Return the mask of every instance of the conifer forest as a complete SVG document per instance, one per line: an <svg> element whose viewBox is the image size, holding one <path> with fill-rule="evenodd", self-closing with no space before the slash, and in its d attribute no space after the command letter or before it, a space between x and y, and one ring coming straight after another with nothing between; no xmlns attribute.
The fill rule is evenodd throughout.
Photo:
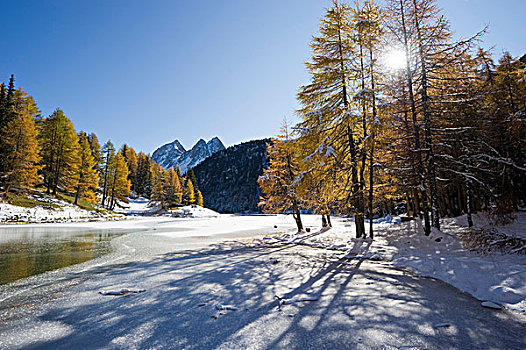
<svg viewBox="0 0 526 350"><path fill-rule="evenodd" d="M504 221L507 215L526 205L526 149L524 143L526 139L526 56L519 60L506 53L495 62L490 54L478 46L484 38L484 30L461 41L453 41L450 27L434 1L390 0L384 9L372 0L354 6L335 2L320 23L320 32L311 42L312 58L305 64L311 78L310 83L299 87L297 97L302 107L297 112L301 121L293 125L284 123L281 134L269 146L270 165L260 179L260 184L267 196L262 204L270 211L290 210L296 219L298 230L303 229L299 209L308 208L321 215L353 215L356 223L356 237L373 237L373 218L377 215L406 211L409 217L421 216L424 221L426 235L430 234L432 227L440 230L440 218L465 214L471 227L473 212L490 209ZM368 232L363 221L367 216L370 225Z"/></svg>

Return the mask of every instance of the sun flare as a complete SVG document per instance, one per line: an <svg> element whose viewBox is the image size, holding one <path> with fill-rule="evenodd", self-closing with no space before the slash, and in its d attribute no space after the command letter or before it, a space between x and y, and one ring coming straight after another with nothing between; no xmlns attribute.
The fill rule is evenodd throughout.
<svg viewBox="0 0 526 350"><path fill-rule="evenodd" d="M386 67L392 70L399 70L403 69L406 65L406 56L404 51L402 50L397 49L393 49L389 51L385 55L384 59L384 63Z"/></svg>

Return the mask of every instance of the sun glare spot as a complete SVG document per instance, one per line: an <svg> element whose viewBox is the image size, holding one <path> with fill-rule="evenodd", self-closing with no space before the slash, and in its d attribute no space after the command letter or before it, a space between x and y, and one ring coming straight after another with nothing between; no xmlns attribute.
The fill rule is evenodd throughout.
<svg viewBox="0 0 526 350"><path fill-rule="evenodd" d="M403 69L406 65L406 56L404 51L396 49L394 49L387 52L384 58L384 63L386 67L392 70L399 70Z"/></svg>

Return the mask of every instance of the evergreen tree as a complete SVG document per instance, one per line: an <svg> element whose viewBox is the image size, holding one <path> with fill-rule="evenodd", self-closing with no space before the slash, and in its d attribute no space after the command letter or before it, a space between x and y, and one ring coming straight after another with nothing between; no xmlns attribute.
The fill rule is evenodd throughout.
<svg viewBox="0 0 526 350"><path fill-rule="evenodd" d="M0 130L3 130L5 127L15 116L13 109L12 109L14 101L13 100L15 92L14 81L14 75L11 75L8 85L7 91L2 83L0 103Z"/></svg>
<svg viewBox="0 0 526 350"><path fill-rule="evenodd" d="M101 179L100 177L101 184L100 184L102 191L102 200L101 202L102 206L106 206L106 201L109 196L111 186L110 184L112 180L112 175L115 171L115 149L112 143L108 140L102 148L103 162L101 169ZM110 201L107 206L108 207L112 206Z"/></svg>
<svg viewBox="0 0 526 350"><path fill-rule="evenodd" d="M91 151L91 152L96 164L96 168L99 172L101 170L101 166L103 162L101 151L100 142L99 144L98 138L95 133L91 133L87 135L87 136Z"/></svg>
<svg viewBox="0 0 526 350"><path fill-rule="evenodd" d="M147 197L150 197L151 191L151 178L152 178L150 170L150 157L142 152L138 153L137 171L134 186L134 191L139 195Z"/></svg>
<svg viewBox="0 0 526 350"><path fill-rule="evenodd" d="M4 141L5 138L2 132L6 131L6 127L9 122L14 119L15 115L13 110L14 84L14 75L11 75L7 91L6 90L4 85L2 83L0 94L0 172L5 172L9 171L9 166L8 162L10 158L10 154L12 151L9 147Z"/></svg>
<svg viewBox="0 0 526 350"><path fill-rule="evenodd" d="M189 168L186 174L186 178L191 180L194 190L194 198L197 198L197 192L199 192L197 179L192 168Z"/></svg>

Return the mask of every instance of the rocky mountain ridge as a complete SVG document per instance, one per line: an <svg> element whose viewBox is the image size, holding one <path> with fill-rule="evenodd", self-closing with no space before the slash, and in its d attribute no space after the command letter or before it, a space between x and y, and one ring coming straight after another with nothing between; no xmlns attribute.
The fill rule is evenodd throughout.
<svg viewBox="0 0 526 350"><path fill-rule="evenodd" d="M201 138L190 150L186 150L182 144L177 139L156 149L151 156L153 160L166 169L173 167L179 166L183 174L185 172L190 168L194 167L216 152L226 148L218 137L214 137L207 142Z"/></svg>

